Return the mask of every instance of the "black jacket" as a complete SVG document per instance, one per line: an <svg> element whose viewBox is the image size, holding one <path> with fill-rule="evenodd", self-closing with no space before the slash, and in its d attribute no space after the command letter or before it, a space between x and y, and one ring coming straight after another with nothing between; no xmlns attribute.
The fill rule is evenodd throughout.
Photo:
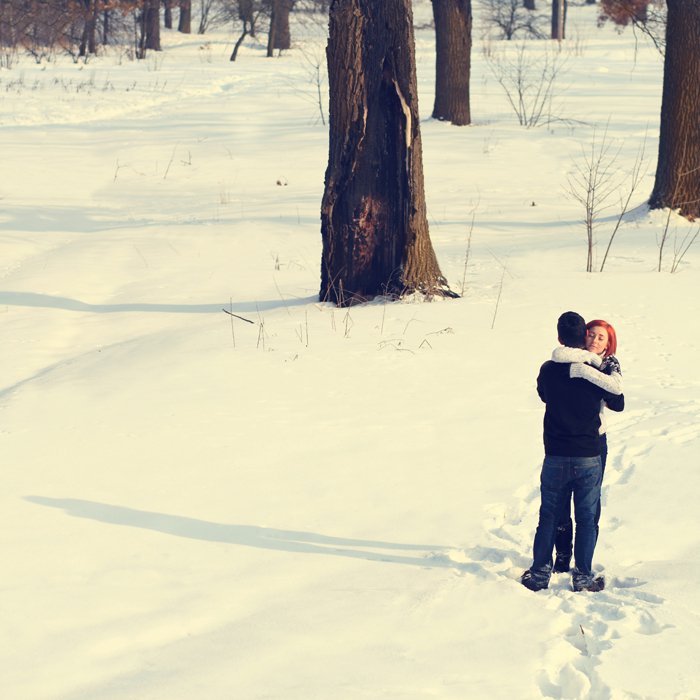
<svg viewBox="0 0 700 700"><path fill-rule="evenodd" d="M570 378L570 364L548 361L542 365L537 380L537 390L540 397L546 405L544 420L544 438L545 454L552 456L588 457L600 455L600 442L599 437L601 400L605 402L609 409L621 412L624 408L624 395L613 395L582 378Z"/></svg>

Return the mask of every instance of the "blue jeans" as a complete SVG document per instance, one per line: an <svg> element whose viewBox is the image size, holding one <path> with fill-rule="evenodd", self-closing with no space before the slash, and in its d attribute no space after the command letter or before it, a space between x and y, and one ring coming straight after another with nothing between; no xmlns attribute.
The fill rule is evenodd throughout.
<svg viewBox="0 0 700 700"><path fill-rule="evenodd" d="M543 463L541 475L541 503L538 524L533 547L533 563L531 570L537 580L545 583L549 581L552 565L552 554L559 521L565 500L573 493L576 525L574 553L578 575L592 578L592 562L596 541L596 515L599 509L602 474L601 456L589 457L567 457L546 455Z"/></svg>
<svg viewBox="0 0 700 700"><path fill-rule="evenodd" d="M573 551L573 523L571 517L571 493L565 501L563 505L558 524L555 542L556 556L568 562L571 559ZM600 442L602 469L602 477L604 477L608 451L607 440L606 434L604 432L600 437ZM596 515L596 537L599 533L599 523L601 512L600 503Z"/></svg>

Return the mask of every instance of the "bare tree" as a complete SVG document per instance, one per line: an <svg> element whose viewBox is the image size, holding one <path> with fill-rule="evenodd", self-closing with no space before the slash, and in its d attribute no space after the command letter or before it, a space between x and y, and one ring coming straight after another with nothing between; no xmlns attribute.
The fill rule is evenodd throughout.
<svg viewBox="0 0 700 700"><path fill-rule="evenodd" d="M518 35L532 36L538 38L544 38L544 33L539 29L540 18L530 10L525 9L520 0L483 0L484 19L487 25L495 27L506 40L511 40Z"/></svg>
<svg viewBox="0 0 700 700"><path fill-rule="evenodd" d="M607 139L607 128L600 141L595 132L589 148L582 148L582 157L574 166L574 171L569 178L569 193L573 199L583 206L584 212L583 222L586 230L587 254L586 272L593 272L596 238L595 233L602 211L608 206L608 200L620 187L620 177L617 162L619 148L613 151L613 144Z"/></svg>
<svg viewBox="0 0 700 700"><path fill-rule="evenodd" d="M321 210L322 254L320 299L345 306L383 294L399 295L416 291L431 295L454 296L441 272L429 237L423 178L421 135L418 111L413 23L410 0L333 0L330 9L330 32L327 50L330 97L329 157Z"/></svg>
<svg viewBox="0 0 700 700"><path fill-rule="evenodd" d="M226 6L231 10L228 14L229 18L235 22L240 20L241 26L241 33L234 46L232 53L229 60L234 62L237 58L238 51L244 40L247 35L254 36L256 23L263 10L261 3L251 0L236 0L235 7Z"/></svg>
<svg viewBox="0 0 700 700"><path fill-rule="evenodd" d="M437 119L449 121L456 125L466 125L471 123L470 106L470 74L472 35L472 15L471 0L432 0L436 37L436 77L435 100L432 116Z"/></svg>
<svg viewBox="0 0 700 700"><path fill-rule="evenodd" d="M668 10L658 160L654 187L648 203L652 209L668 207L679 210L682 215L691 220L700 217L700 52L697 39L700 35L700 3L695 0L667 0Z"/></svg>

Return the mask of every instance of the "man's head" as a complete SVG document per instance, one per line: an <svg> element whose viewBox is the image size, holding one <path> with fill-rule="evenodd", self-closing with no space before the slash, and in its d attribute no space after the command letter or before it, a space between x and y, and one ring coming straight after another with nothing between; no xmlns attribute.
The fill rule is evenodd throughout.
<svg viewBox="0 0 700 700"><path fill-rule="evenodd" d="M557 324L557 329L559 341L566 346L576 348L585 348L586 332L586 324L584 319L577 313L569 311L562 314L559 318Z"/></svg>

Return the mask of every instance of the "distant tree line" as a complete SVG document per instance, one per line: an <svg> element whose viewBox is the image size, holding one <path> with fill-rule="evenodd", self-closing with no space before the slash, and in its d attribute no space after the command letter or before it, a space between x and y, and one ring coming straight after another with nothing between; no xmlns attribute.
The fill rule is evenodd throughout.
<svg viewBox="0 0 700 700"><path fill-rule="evenodd" d="M58 51L77 57L87 57L98 52L101 47L112 44L132 46L135 58L143 58L148 50L161 51L160 26L188 34L193 31L194 20L197 33L203 34L212 27L227 25L241 28L240 44L245 36L255 36L259 30L268 34L268 54L290 48L289 14L297 5L303 10L327 13L330 0L200 0L194 3L190 0L0 0L0 49L28 52L39 60ZM177 12L177 24L173 23Z"/></svg>

